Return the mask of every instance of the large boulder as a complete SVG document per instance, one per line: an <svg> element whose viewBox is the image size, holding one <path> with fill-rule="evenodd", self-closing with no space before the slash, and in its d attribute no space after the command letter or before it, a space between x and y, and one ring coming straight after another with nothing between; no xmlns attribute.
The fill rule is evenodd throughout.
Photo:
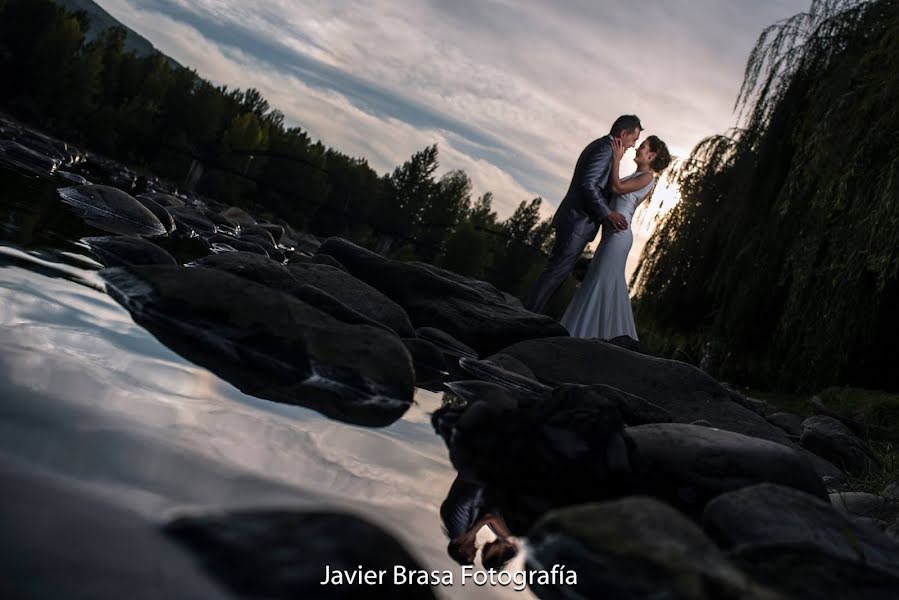
<svg viewBox="0 0 899 600"><path fill-rule="evenodd" d="M109 294L127 308L135 319L174 351L207 368L245 392L265 399L306 406L338 420L381 427L398 419L411 403L414 390L414 373L408 351L397 336L378 327L346 324L300 299L218 269L150 266L109 269L103 272Z"/></svg>
<svg viewBox="0 0 899 600"><path fill-rule="evenodd" d="M638 396L668 411L674 421L685 424L704 419L714 427L790 445L785 433L754 412L734 401L729 390L699 369L682 362L654 357L631 351L601 341L567 337L554 337L524 341L506 348L501 353L515 357L527 366L541 382L554 387L567 383L608 385L624 392Z"/></svg>
<svg viewBox="0 0 899 600"><path fill-rule="evenodd" d="M642 600L648 598L679 600L774 600L784 597L757 584L730 563L698 526L669 506L654 499L636 496L614 501L570 507L548 513L527 535L530 551L529 566L534 569L548 569L554 565L563 565L576 575L576 584L567 586L552 582L541 585L538 581L530 587L542 598L606 598L618 600Z"/></svg>
<svg viewBox="0 0 899 600"><path fill-rule="evenodd" d="M128 193L111 186L88 184L57 189L57 191L62 201L70 206L86 223L108 232L125 235L153 236L166 235L166 228L153 213Z"/></svg>
<svg viewBox="0 0 899 600"><path fill-rule="evenodd" d="M566 330L557 322L547 317L526 311L518 303L512 302L501 292L486 283L440 272L431 267L390 260L339 238L330 238L321 245L319 253L332 255L356 277L376 288L404 308L415 327L434 327L444 331L475 349L480 354L490 354L522 340L567 334Z"/></svg>
<svg viewBox="0 0 899 600"><path fill-rule="evenodd" d="M206 570L240 598L265 598L275 600L291 600L303 598L348 599L372 595L401 599L433 599L434 595L429 586L417 584L394 584L394 568L421 571L424 567L390 534L357 517L337 513L295 512L284 510L248 510L239 512L177 518L165 526L164 531L196 554ZM381 581L349 582L343 575L339 583L321 585L326 573L357 574L361 567L362 573L387 571Z"/></svg>
<svg viewBox="0 0 899 600"><path fill-rule="evenodd" d="M375 288L351 275L344 270L332 266L308 262L287 264L289 271L298 281L321 289L357 311L385 325L402 337L415 337L415 331L406 312L397 304Z"/></svg>
<svg viewBox="0 0 899 600"><path fill-rule="evenodd" d="M839 599L848 597L886 600L899 597L899 545L875 527L839 510L828 502L792 488L769 484L764 484L721 495L707 505L702 520L705 530L724 549L728 551L757 579L799 598Z"/></svg>
<svg viewBox="0 0 899 600"><path fill-rule="evenodd" d="M854 435L844 423L832 417L823 415L816 415L805 420L801 427L800 442L803 447L851 473L865 473L880 468L879 462L870 449L863 441Z"/></svg>
<svg viewBox="0 0 899 600"><path fill-rule="evenodd" d="M636 450L632 458L632 490L662 498L687 512L698 515L709 500L723 493L764 482L775 483L796 488L819 498L827 498L827 490L812 466L802 454L785 445L716 428L676 423L663 423L629 427L626 432L633 442Z"/></svg>

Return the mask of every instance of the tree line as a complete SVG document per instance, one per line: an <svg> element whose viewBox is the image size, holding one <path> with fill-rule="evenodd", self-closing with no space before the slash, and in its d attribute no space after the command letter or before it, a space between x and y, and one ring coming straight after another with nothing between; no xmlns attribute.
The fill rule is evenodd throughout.
<svg viewBox="0 0 899 600"><path fill-rule="evenodd" d="M438 148L434 144L417 152L390 173L378 175L363 158L354 158L311 138L301 127L287 127L283 113L271 107L257 89L232 89L207 82L194 70L176 65L160 52L142 57L124 49L125 29L111 28L87 40L89 17L85 12L69 12L50 0L0 0L0 105L11 114L78 145L175 182L182 182L193 168L195 192L258 214L283 219L295 227L321 236L340 235L396 259L424 261L491 282L509 293L523 295L542 267L554 232L549 224L539 219L540 197L521 202L512 215L502 221L493 209L491 192L473 199L470 179L464 171L451 171L437 178ZM552 308L559 312L575 287L569 282Z"/></svg>
<svg viewBox="0 0 899 600"><path fill-rule="evenodd" d="M765 29L749 59L737 107L744 113L740 128L702 141L676 172L682 198L648 242L635 278L639 290L634 313L650 343L664 352L696 362L703 359L718 377L766 387L813 390L831 384L897 390L895 338L899 329L899 201L899 1L813 0L809 10Z"/></svg>

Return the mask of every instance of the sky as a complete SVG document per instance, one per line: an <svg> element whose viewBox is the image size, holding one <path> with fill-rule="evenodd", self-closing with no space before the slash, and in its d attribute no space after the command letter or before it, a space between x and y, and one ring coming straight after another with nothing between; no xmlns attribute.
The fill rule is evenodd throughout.
<svg viewBox="0 0 899 600"><path fill-rule="evenodd" d="M441 173L462 168L472 179L474 197L491 190L498 215L505 219L521 201L543 197L543 217L550 217L567 190L577 156L586 144L605 133L618 114L638 114L648 135L659 135L675 156L686 157L697 142L737 124L733 108L749 53L764 27L809 8L809 0L253 0L96 0L103 8L165 53L216 84L259 89L271 106L284 112L288 126L298 125L325 144L352 156L365 158L378 173L388 172L422 148L437 142ZM652 227L653 218L635 225L635 246L628 272ZM676 199L675 190L661 185L655 203L669 209ZM633 172L632 151L623 158L621 174Z"/></svg>

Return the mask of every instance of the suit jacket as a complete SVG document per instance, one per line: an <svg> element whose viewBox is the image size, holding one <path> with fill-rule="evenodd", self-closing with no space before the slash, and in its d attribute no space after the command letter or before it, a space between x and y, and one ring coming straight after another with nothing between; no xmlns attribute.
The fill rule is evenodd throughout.
<svg viewBox="0 0 899 600"><path fill-rule="evenodd" d="M605 189L607 185L613 156L611 145L611 135L606 135L590 143L582 152L578 159L570 186L566 195L554 215L552 223L560 232L583 234L593 228L591 239L595 237L601 223L611 213L609 198Z"/></svg>

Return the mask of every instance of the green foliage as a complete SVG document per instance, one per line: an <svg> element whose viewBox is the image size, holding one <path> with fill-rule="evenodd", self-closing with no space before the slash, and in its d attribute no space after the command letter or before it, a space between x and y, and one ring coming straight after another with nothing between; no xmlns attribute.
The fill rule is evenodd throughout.
<svg viewBox="0 0 899 600"><path fill-rule="evenodd" d="M744 127L702 141L675 173L682 199L647 244L635 279L639 291L635 306L637 321L645 325L655 343L678 335L703 354L707 340L724 340L717 376L758 386L809 389L834 384L864 385L894 389L897 384L890 359L899 322L894 308L899 297L899 213L897 198L899 107L894 100L899 90L899 8L895 0L862 1L813 1L809 11L766 28L749 60L738 104L746 113Z"/></svg>

